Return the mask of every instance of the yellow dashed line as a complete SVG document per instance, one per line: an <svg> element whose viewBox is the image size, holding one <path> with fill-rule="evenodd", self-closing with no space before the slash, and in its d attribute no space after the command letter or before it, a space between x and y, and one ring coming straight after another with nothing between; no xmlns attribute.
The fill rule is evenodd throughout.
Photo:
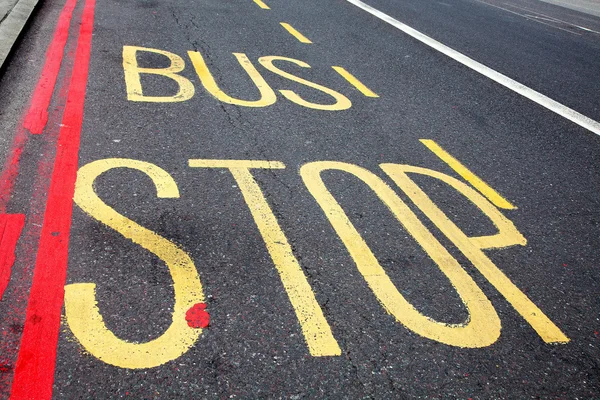
<svg viewBox="0 0 600 400"><path fill-rule="evenodd" d="M379 96L367 87L355 77L342 67L336 66L331 67L351 84L364 95L367 97L378 98Z"/></svg>
<svg viewBox="0 0 600 400"><path fill-rule="evenodd" d="M262 0L253 0L260 8L269 10L271 8L265 4Z"/></svg>
<svg viewBox="0 0 600 400"><path fill-rule="evenodd" d="M281 22L280 24L293 36L299 41L301 42L301 43L312 44L312 42L289 24L287 23Z"/></svg>

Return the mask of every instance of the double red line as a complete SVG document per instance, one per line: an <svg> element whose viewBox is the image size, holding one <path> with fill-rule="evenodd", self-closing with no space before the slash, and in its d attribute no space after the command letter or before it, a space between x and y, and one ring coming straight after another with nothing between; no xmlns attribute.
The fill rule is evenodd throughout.
<svg viewBox="0 0 600 400"><path fill-rule="evenodd" d="M85 0L81 19L73 70L70 78L67 98L56 148L56 153L41 231L25 320L11 391L11 399L51 399L52 393L57 349L66 278L73 198L78 165L78 159L93 28L95 0ZM68 41L72 15L78 0L67 0L59 19L54 35L46 56L46 61L38 84L33 94L31 104L22 125L33 134L43 133L48 117L48 111L62 62L65 45ZM18 172L18 164L25 140L17 133L14 150L7 164L12 167L3 171L2 194L4 199L8 199Z"/></svg>

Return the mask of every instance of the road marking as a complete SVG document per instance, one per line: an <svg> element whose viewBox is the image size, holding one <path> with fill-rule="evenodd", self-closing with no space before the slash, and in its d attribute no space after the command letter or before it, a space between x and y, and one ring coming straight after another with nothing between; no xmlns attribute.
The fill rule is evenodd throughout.
<svg viewBox="0 0 600 400"><path fill-rule="evenodd" d="M64 50L69 34L69 29L74 9L78 0L67 0L66 4L61 12L54 34L52 41L47 51L44 64L41 75L33 95L30 106L24 120L23 125L27 129L33 134L41 134L48 120L48 109L55 86L63 58Z"/></svg>
<svg viewBox="0 0 600 400"><path fill-rule="evenodd" d="M310 285L287 239L257 182L252 175L249 169L282 169L286 166L279 161L222 160L190 159L189 166L193 168L227 168L233 176L241 192L276 267L281 280L293 307L312 356L337 356L341 354L341 350L335 338Z"/></svg>
<svg viewBox="0 0 600 400"><path fill-rule="evenodd" d="M414 332L429 339L457 347L476 348L488 346L497 341L501 331L501 322L492 304L480 288L459 263L423 224L415 214L397 194L380 178L370 171L355 165L341 162L318 161L305 164L300 169L300 174L307 188L319 205L339 237L346 247L361 274L385 310L396 318L396 320ZM419 312L398 290L340 205L326 186L321 176L323 171L344 171L359 179L371 189L387 207L398 221L436 264L440 270L448 279L460 297L469 315L465 322L458 324L451 324L437 321Z"/></svg>
<svg viewBox="0 0 600 400"><path fill-rule="evenodd" d="M485 196L489 200L495 205L500 208L511 210L516 209L516 207L503 197L480 178L471 171L459 161L447 152L433 140L424 139L420 139L421 144L422 143L431 151Z"/></svg>
<svg viewBox="0 0 600 400"><path fill-rule="evenodd" d="M265 4L262 0L252 0L262 9L270 10L269 9L271 8Z"/></svg>
<svg viewBox="0 0 600 400"><path fill-rule="evenodd" d="M301 43L312 44L312 42L289 24L287 23L281 22L280 25L284 27L287 31L299 41L300 41Z"/></svg>
<svg viewBox="0 0 600 400"><path fill-rule="evenodd" d="M570 339L491 261L483 251L484 249L501 248L516 245L526 245L527 241L516 228L502 213L475 190L457 179L434 170L406 165L394 164L380 164L380 166L411 200L469 260L478 271L498 290L515 309L532 327L546 343L568 343ZM468 199L484 213L498 229L498 233L490 236L474 237L469 237L442 211L435 204L415 182L408 177L408 173L424 175L438 179L446 183Z"/></svg>
<svg viewBox="0 0 600 400"><path fill-rule="evenodd" d="M166 171L148 162L126 159L113 158L95 161L79 168L74 197L75 203L88 215L118 232L126 238L154 254L165 263L171 276L174 295L173 311L170 325L161 335L149 341L141 343L131 342L118 338L105 324L97 304L95 283L74 283L65 286L65 313L68 325L75 336L88 352L104 362L122 368L137 369L157 367L186 353L196 342L203 330L190 327L186 319L186 313L194 306L204 303L203 289L195 266L189 255L175 244L152 231L141 226L134 221L120 214L102 200L94 190L95 181L101 175L115 168L124 168L137 170L149 176L155 185L157 198L179 198L179 191L176 182Z"/></svg>
<svg viewBox="0 0 600 400"><path fill-rule="evenodd" d="M127 100L137 102L178 102L185 101L193 97L195 90L193 84L186 78L176 73L183 71L185 67L185 63L183 59L176 54L167 51L156 49L133 46L123 46L123 52L122 52L124 75L126 86ZM144 96L140 76L143 73L164 76L175 81L179 88L177 94L170 96ZM169 59L170 63L169 67L163 68L143 68L138 66L137 57L137 52L148 52L158 54L164 56Z"/></svg>
<svg viewBox="0 0 600 400"><path fill-rule="evenodd" d="M77 172L79 147L88 74L94 18L95 0L86 0L81 19L76 54L60 131L56 146L56 153L40 237L23 332L11 390L11 399L52 399L56 357L68 261L68 250L73 204L73 197Z"/></svg>
<svg viewBox="0 0 600 400"><path fill-rule="evenodd" d="M180 102L189 100L194 96L195 90L191 80L179 74L185 67L185 63L182 57L167 51L156 49L133 46L123 46L123 66L127 97L128 101L141 102ZM247 107L266 107L272 105L278 100L275 92L244 53L232 53L247 74L258 91L260 96L257 100L245 100L231 97L220 88L211 72L201 53L197 51L188 51L188 55L204 89L216 99L224 103ZM316 110L337 111L346 110L352 106L351 101L344 95L331 89L286 72L274 65L274 62L288 62L304 68L311 68L309 64L300 60L278 56L266 56L258 58L258 62L267 70L286 79L325 93L334 98L335 104L323 104L315 103L305 100L292 90L279 90L283 97L298 105ZM177 93L163 96L144 96L141 75L148 74L162 76L175 82L179 88ZM170 63L168 67L155 68L139 67L137 60L137 52L147 52L159 54L169 59ZM374 94L361 83L354 78L355 82L351 82L364 93Z"/></svg>
<svg viewBox="0 0 600 400"><path fill-rule="evenodd" d="M367 97L378 98L379 96L367 87L355 77L342 67L336 66L331 67L351 84L364 95Z"/></svg>
<svg viewBox="0 0 600 400"><path fill-rule="evenodd" d="M266 107L275 103L277 100L276 94L256 69L244 53L233 53L242 67L250 77L260 94L260 99L253 101L236 99L223 92L218 86L200 52L194 51L188 51L188 55L205 89L214 97L220 101L231 104L248 107Z"/></svg>
<svg viewBox="0 0 600 400"><path fill-rule="evenodd" d="M338 92L318 84L309 81L291 74L280 69L273 64L274 61L284 61L292 63L304 68L311 68L310 65L300 60L278 56L265 56L259 58L259 63L268 70L285 78L323 92L333 97L336 101L334 104L320 104L307 101L291 90L278 90L283 96L294 103L308 108L321 110L336 111L346 110L352 106L351 101L345 96Z"/></svg>
<svg viewBox="0 0 600 400"><path fill-rule="evenodd" d="M0 214L0 300L2 300L3 294L9 283L13 264L15 260L15 252L18 241L25 223L25 214Z"/></svg>
<svg viewBox="0 0 600 400"><path fill-rule="evenodd" d="M426 45L442 53L458 62L521 95L590 131L600 136L600 123L575 111L536 91L490 68L447 46L384 13L366 4L359 0L345 0L351 3L385 22L386 22Z"/></svg>

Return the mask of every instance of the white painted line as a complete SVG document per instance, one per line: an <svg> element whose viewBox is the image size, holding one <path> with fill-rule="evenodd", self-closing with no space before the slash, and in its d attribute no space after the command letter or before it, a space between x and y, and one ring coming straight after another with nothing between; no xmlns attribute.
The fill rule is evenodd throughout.
<svg viewBox="0 0 600 400"><path fill-rule="evenodd" d="M388 23L419 41L477 72L550 110L594 133L600 136L600 123L579 113L532 89L486 66L451 48L412 28L402 23L388 15L358 0L345 0L351 3L376 17Z"/></svg>

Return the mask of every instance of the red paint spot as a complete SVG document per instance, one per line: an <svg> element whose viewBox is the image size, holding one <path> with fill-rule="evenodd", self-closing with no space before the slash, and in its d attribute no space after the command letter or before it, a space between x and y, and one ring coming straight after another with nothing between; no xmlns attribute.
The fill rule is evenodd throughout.
<svg viewBox="0 0 600 400"><path fill-rule="evenodd" d="M83 11L73 71L70 82L68 95L56 149L56 154L48 196L26 316L11 393L11 399L51 399L54 377L56 355L67 268L69 234L70 233L74 188L78 164L78 156L85 95L87 83L94 15L95 0L86 0ZM59 236L53 236L51 232L60 232Z"/></svg>
<svg viewBox="0 0 600 400"><path fill-rule="evenodd" d="M594 333L596 336L600 335L600 332L596 331L594 331Z"/></svg>
<svg viewBox="0 0 600 400"><path fill-rule="evenodd" d="M207 305L204 303L197 303L189 309L186 313L185 319L190 327L195 328L205 328L209 326L210 318L209 312L205 311Z"/></svg>
<svg viewBox="0 0 600 400"><path fill-rule="evenodd" d="M563 264L563 267L567 267L567 264Z"/></svg>
<svg viewBox="0 0 600 400"><path fill-rule="evenodd" d="M41 134L48 120L48 109L63 58L64 48L68 38L73 11L78 0L67 0L67 1L61 13L55 30L53 39L47 51L44 66L40 78L38 82L28 111L25 117L24 123L24 127L34 134Z"/></svg>
<svg viewBox="0 0 600 400"><path fill-rule="evenodd" d="M12 267L15 260L15 249L23 227L25 222L25 215L21 214L1 214L0 217L0 299L1 299L8 284L10 279Z"/></svg>

